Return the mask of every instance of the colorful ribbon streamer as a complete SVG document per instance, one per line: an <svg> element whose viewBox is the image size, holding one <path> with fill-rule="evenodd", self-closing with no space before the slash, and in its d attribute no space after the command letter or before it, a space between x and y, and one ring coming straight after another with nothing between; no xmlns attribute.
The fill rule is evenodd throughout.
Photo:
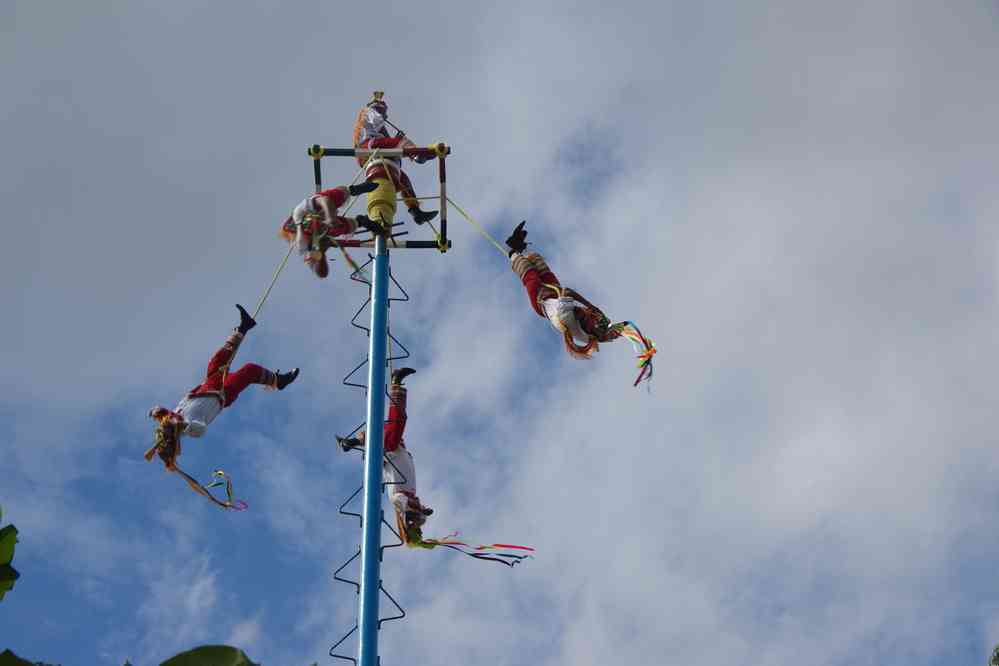
<svg viewBox="0 0 999 666"><path fill-rule="evenodd" d="M219 468L213 472L213 481L206 486L202 484L185 472L180 467L175 465L175 471L183 477L194 491L202 495L218 506L227 510L242 511L248 508L248 504L242 500L233 498L231 477ZM226 500L224 501L216 497L210 489L220 486L225 486Z"/></svg>
<svg viewBox="0 0 999 666"><path fill-rule="evenodd" d="M459 534L456 532L442 538L421 539L418 543L409 542L407 545L429 549L443 547L451 549L473 558L488 561L497 562L512 567L526 559L533 559L534 547L497 543L473 546L464 542L454 539ZM505 552L509 550L521 551L525 554Z"/></svg>
<svg viewBox="0 0 999 666"><path fill-rule="evenodd" d="M645 337L634 323L630 321L626 321L613 325L615 329L624 337L631 341L637 356L640 373L632 385L637 387L641 381L651 381L653 374L653 357L657 352L655 344L651 339Z"/></svg>

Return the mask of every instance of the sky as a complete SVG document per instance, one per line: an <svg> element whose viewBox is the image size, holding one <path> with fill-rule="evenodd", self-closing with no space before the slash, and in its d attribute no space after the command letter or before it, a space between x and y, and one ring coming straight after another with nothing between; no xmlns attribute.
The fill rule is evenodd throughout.
<svg viewBox="0 0 999 666"><path fill-rule="evenodd" d="M570 359L549 325L534 314L506 258L451 210L452 252L393 252L392 271L411 299L391 307L392 332L412 352L407 443L416 460L420 497L435 510L426 533L532 545L538 555L513 570L439 551L388 550L381 577L408 615L380 631L382 663L601 664L922 665L984 663L999 637L997 442L993 425L999 325L999 128L999 9L990 2L551 2L336 3L12 2L0 4L0 191L7 222L0 257L0 383L0 507L21 534L14 561L22 579L0 605L0 648L50 663L146 666L198 644L230 642L267 666L333 663L326 651L354 622L356 595L331 577L360 541L357 524L336 511L360 482L360 457L341 454L333 439L363 421L364 396L340 381L366 354L366 339L348 322L367 295L339 259L321 282L295 260L283 272L239 356L275 369L303 368L299 380L281 394L249 389L199 440L186 442L180 463L203 479L216 466L230 472L248 511L223 513L141 456L153 438L148 407L176 404L237 320L234 304L255 305L286 250L277 226L313 185L307 145L348 146L354 115L375 89L385 90L391 118L419 142L448 141L448 193L500 241L521 220L557 275L617 320L633 320L659 345L650 390L632 388L635 359L627 342L608 344L589 362ZM406 166L420 193L436 193L434 168ZM327 183L350 182L356 165L326 160ZM411 238L426 237L401 213Z"/></svg>

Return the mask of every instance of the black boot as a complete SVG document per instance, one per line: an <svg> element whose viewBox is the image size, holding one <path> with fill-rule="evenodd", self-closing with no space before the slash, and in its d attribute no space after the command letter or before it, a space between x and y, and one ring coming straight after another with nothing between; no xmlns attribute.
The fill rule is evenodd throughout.
<svg viewBox="0 0 999 666"><path fill-rule="evenodd" d="M337 443L344 452L348 452L352 449L363 449L363 444L358 438L347 438L336 435Z"/></svg>
<svg viewBox="0 0 999 666"><path fill-rule="evenodd" d="M409 211L416 224L421 225L437 217L438 211L423 211L417 207L411 207Z"/></svg>
<svg viewBox="0 0 999 666"><path fill-rule="evenodd" d="M527 232L524 228L526 220L518 224L514 231L506 240L506 244L510 249L510 254L517 252L523 252L526 248L527 245L526 240Z"/></svg>
<svg viewBox="0 0 999 666"><path fill-rule="evenodd" d="M295 381L295 380L299 374L299 368L294 368L293 370L286 373L277 372L275 385L278 390L282 390L290 384Z"/></svg>
<svg viewBox="0 0 999 666"><path fill-rule="evenodd" d="M240 333L244 335L256 325L255 321L240 304L235 304L239 312L241 321L236 330Z"/></svg>
<svg viewBox="0 0 999 666"><path fill-rule="evenodd" d="M417 372L413 369L408 367L403 367L392 372L391 379L393 385L401 385L406 377Z"/></svg>
<svg viewBox="0 0 999 666"><path fill-rule="evenodd" d="M368 193L377 189L378 185L376 182L366 181L365 182L348 186L348 189L351 196L358 196L362 194Z"/></svg>
<svg viewBox="0 0 999 666"><path fill-rule="evenodd" d="M380 234L383 230L382 225L372 220L364 214L355 216L355 219L358 225L373 234Z"/></svg>

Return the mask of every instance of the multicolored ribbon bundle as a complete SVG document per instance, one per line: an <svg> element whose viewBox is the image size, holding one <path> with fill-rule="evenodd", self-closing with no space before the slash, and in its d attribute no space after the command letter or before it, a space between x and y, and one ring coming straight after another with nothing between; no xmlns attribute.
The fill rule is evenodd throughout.
<svg viewBox="0 0 999 666"><path fill-rule="evenodd" d="M211 481L206 487L182 469L176 463L176 458L181 452L180 434L171 429L169 438L164 427L175 427L179 424L183 424L183 417L173 411L158 407L150 411L158 413L154 417L159 425L154 434L155 445L145 452L144 457L147 461L151 461L156 454L168 447L170 438L175 443L175 447L172 459L167 462L166 470L178 473L194 491L203 496L215 504L225 509L237 511L244 511L248 506L245 501L233 498L231 477L221 469L214 470ZM216 497L209 489L225 486L226 497L224 501Z"/></svg>
<svg viewBox="0 0 999 666"><path fill-rule="evenodd" d="M512 567L524 560L533 558L534 547L498 543L473 546L455 539L459 534L456 532L442 538L422 539L418 542L407 542L408 546L430 549L438 547L443 547L451 549L476 559L497 562ZM505 552L510 550L519 551L519 553Z"/></svg>
<svg viewBox="0 0 999 666"><path fill-rule="evenodd" d="M637 386L642 380L651 381L653 374L653 357L657 351L655 344L651 339L645 337L634 323L629 321L625 321L614 325L613 329L618 331L620 335L631 341L635 350L639 362L637 366L641 371L632 386Z"/></svg>
<svg viewBox="0 0 999 666"><path fill-rule="evenodd" d="M174 470L183 477L194 491L204 496L216 505L228 510L242 511L248 508L248 504L242 500L233 498L231 477L219 468L213 472L213 481L206 486L202 484L182 470L178 465ZM209 489L225 486L226 499L224 501L216 497Z"/></svg>

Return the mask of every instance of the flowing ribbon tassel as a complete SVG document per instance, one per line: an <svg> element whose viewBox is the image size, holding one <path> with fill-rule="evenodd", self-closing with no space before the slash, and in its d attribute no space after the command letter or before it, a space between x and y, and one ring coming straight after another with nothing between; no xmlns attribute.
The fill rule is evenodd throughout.
<svg viewBox="0 0 999 666"><path fill-rule="evenodd" d="M248 504L242 500L233 498L231 477L219 468L213 472L213 481L206 486L202 484L182 470L179 466L175 466L175 471L182 476L193 490L218 506L227 510L242 511L248 508ZM225 486L226 500L224 501L216 497L209 489Z"/></svg>
<svg viewBox="0 0 999 666"><path fill-rule="evenodd" d="M653 374L653 358L657 351L655 344L651 339L645 337L633 322L625 321L613 326L623 337L631 341L637 356L640 372L633 384L636 388L641 381L651 382Z"/></svg>
<svg viewBox="0 0 999 666"><path fill-rule="evenodd" d="M188 484L193 490L218 506L228 510L242 511L249 507L245 501L233 498L231 477L221 469L214 470L211 481L206 487L186 472L176 464L176 457L180 455L181 448L180 441L180 435L176 433L172 435L176 444L175 454L166 470L178 473ZM144 455L145 461L152 461L153 457L167 446L168 442L162 426L175 426L183 423L183 419L179 414L160 407L161 413L154 417L160 425L155 434L155 441L154 446L147 450ZM216 497L209 489L225 486L226 499L224 501Z"/></svg>
<svg viewBox="0 0 999 666"><path fill-rule="evenodd" d="M421 539L418 543L408 545L430 549L437 547L445 547L476 559L501 563L512 568L524 560L533 558L534 548L525 546L497 543L473 546L464 542L456 540L457 532L442 538ZM509 550L523 551L524 554L505 552Z"/></svg>

